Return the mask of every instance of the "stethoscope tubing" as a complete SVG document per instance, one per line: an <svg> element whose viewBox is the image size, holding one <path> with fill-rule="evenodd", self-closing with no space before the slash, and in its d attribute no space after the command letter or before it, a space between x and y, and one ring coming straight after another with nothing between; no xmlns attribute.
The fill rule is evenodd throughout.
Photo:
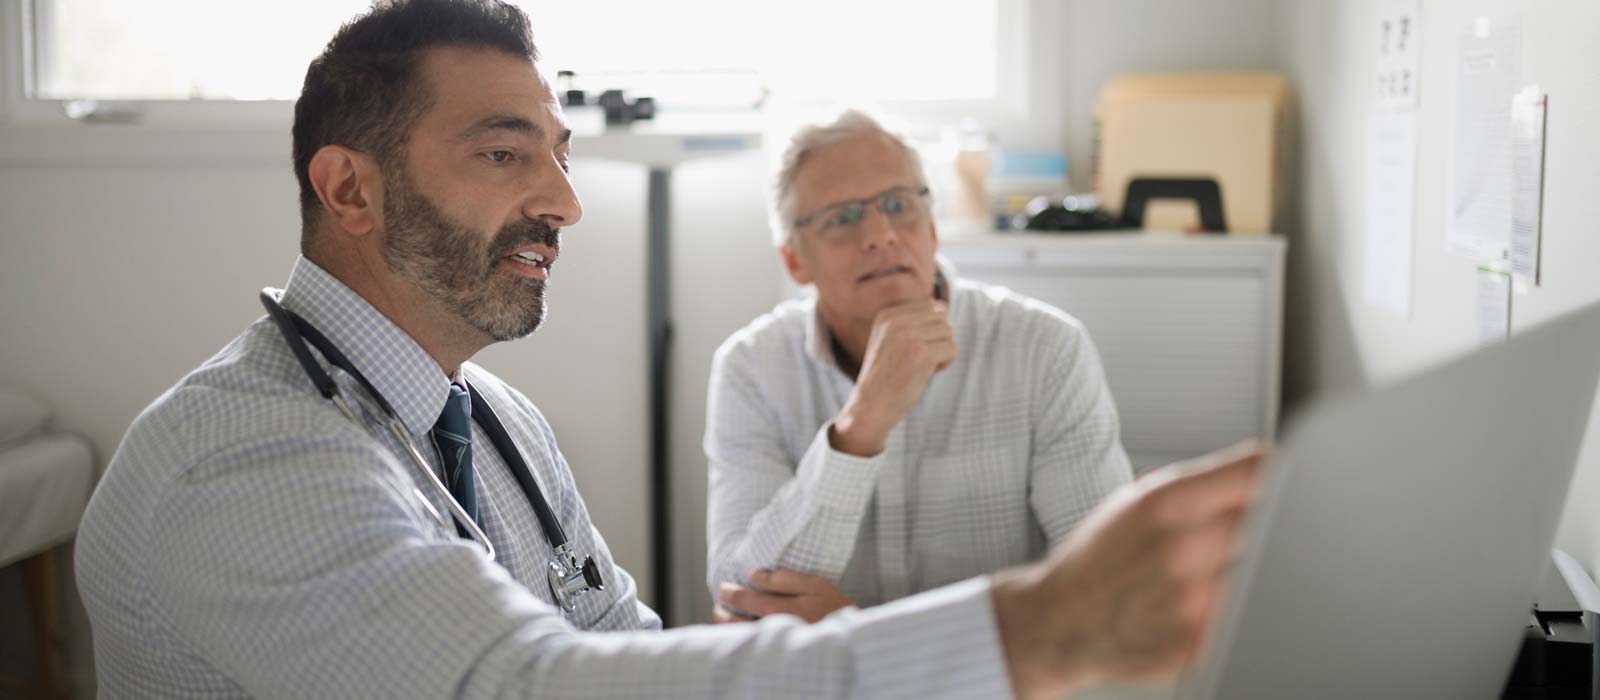
<svg viewBox="0 0 1600 700"><path fill-rule="evenodd" d="M264 289L259 298L291 351L319 392L333 403L347 419L359 426L366 425L328 372L317 362L309 347L315 346L330 364L340 368L358 383L383 414L382 424L404 449L407 457L446 503L453 519L480 546L490 561L496 559L496 552L487 535L442 482L414 444L394 408L336 346L311 324L280 305L273 289ZM575 597L591 589L604 589L603 580L592 557L586 557L580 562L530 469L497 416L484 397L467 383L473 415L525 492L556 557L549 562L547 577L551 592L559 606L568 613L575 611ZM449 529L449 523L418 488L412 490L440 528Z"/></svg>
<svg viewBox="0 0 1600 700"><path fill-rule="evenodd" d="M408 458L436 492L443 498L455 521L470 533L471 537L484 551L486 557L492 561L496 558L495 549L486 534L447 489L414 445L392 406L349 362L331 343L306 322L282 307L270 290L262 290L260 298L269 315L284 337L290 349L321 394L327 398L353 423L359 426L364 423L328 373L322 369L310 352L309 344L317 345L330 362L351 374L373 399L385 416L383 424L402 446ZM450 525L424 497L422 503L436 522L445 529ZM312 335L312 343L307 342L306 335Z"/></svg>

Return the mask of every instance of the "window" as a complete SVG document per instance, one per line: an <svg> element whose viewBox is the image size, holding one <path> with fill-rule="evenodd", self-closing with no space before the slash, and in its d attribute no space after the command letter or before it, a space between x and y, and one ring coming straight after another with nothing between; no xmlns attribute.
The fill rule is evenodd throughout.
<svg viewBox="0 0 1600 700"><path fill-rule="evenodd" d="M244 100L293 99L298 93L305 68L340 23L368 5L362 0L276 0L271 3L219 2L215 0L31 0L33 70L28 97L39 99L157 100Z"/></svg>
<svg viewBox="0 0 1600 700"><path fill-rule="evenodd" d="M710 102L733 81L766 88L784 101L993 102L1006 92L1005 76L1021 71L1020 53L1001 43L1001 36L1023 37L1016 0L966 0L949 4L911 0L811 0L805 3L770 3L741 0L634 0L626 2L519 0L531 18L546 70L576 70L579 88L626 87L654 94L662 104ZM188 103L292 100L298 93L305 66L342 22L366 8L368 0L276 0L270 4L210 0L19 0L2 42L23 48L0 58L14 85L12 100L37 107L46 102L59 114L63 101L117 102L139 112L167 108L152 102L169 101Z"/></svg>

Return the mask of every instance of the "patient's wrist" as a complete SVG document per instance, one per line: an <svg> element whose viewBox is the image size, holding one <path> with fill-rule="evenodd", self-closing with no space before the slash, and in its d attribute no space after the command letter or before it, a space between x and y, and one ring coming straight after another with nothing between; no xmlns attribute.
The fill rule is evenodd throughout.
<svg viewBox="0 0 1600 700"><path fill-rule="evenodd" d="M829 431L829 443L833 450L858 457L873 457L883 452L887 438L887 431L875 427L858 412L847 406L833 421Z"/></svg>

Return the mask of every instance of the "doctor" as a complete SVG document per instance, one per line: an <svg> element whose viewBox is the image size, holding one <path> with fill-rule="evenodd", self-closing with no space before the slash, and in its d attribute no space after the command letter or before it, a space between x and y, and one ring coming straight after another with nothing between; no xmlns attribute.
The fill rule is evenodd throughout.
<svg viewBox="0 0 1600 700"><path fill-rule="evenodd" d="M782 615L755 624L662 631L593 527L549 426L528 399L468 360L489 343L522 337L539 326L563 228L579 222L581 207L567 177L570 130L536 60L526 16L495 0L392 0L343 27L309 68L295 114L292 161L301 189L302 251L283 290L263 293L271 312L155 401L133 424L94 495L79 532L77 572L94 631L99 690L107 698L895 697L925 698L1049 697L1102 682L1170 676L1194 655L1258 476L1255 453L1220 455L1143 480L1115 494L1041 562L970 580L866 611L846 610L811 626Z"/></svg>

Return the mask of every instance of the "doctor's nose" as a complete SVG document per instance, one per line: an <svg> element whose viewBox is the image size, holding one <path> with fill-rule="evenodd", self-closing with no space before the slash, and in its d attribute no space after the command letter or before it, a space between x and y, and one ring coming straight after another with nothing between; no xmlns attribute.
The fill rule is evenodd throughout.
<svg viewBox="0 0 1600 700"><path fill-rule="evenodd" d="M540 176L534 178L523 206L523 214L525 218L543 221L554 229L575 225L581 219L583 212L581 202L566 172L553 160L542 169Z"/></svg>

